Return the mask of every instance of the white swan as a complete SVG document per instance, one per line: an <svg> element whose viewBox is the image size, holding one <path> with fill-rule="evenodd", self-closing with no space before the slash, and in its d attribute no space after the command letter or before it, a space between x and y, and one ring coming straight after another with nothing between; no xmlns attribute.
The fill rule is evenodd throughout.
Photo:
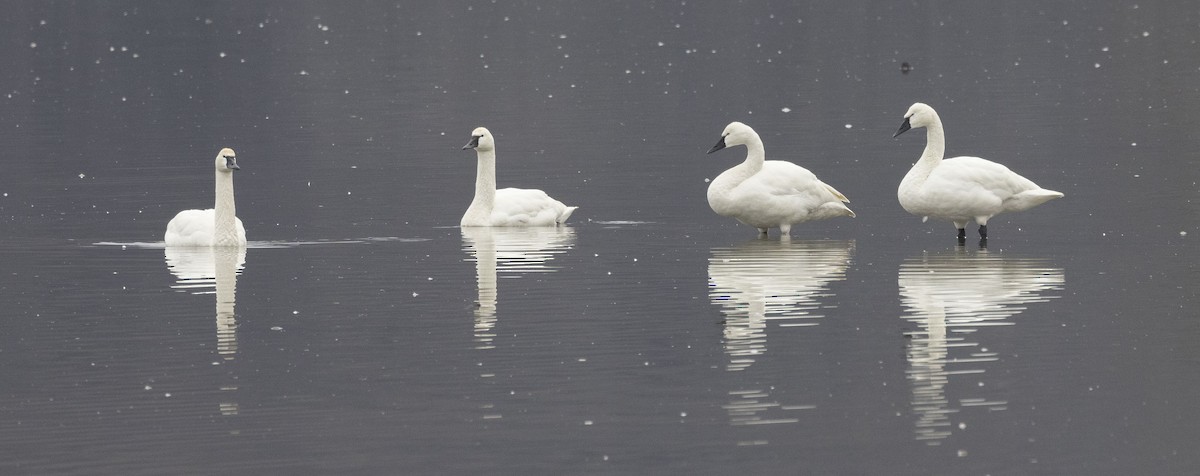
<svg viewBox="0 0 1200 476"><path fill-rule="evenodd" d="M510 226L514 227L533 226L556 226L564 224L577 207L573 206L566 206L561 202L550 197L543 190L511 188L496 190L494 138L486 128L478 127L472 133L472 139L462 150L475 149L477 154L477 175L475 197L460 222L461 227L486 226Z"/></svg>
<svg viewBox="0 0 1200 476"><path fill-rule="evenodd" d="M244 227L240 219L236 218L232 174L233 170L239 170L234 151L229 148L223 148L215 158L215 208L203 210L194 209L181 211L168 223L165 235L166 246L246 246L246 237Z"/></svg>
<svg viewBox="0 0 1200 476"><path fill-rule="evenodd" d="M744 123L732 122L724 129L721 139L709 150L709 154L729 146L746 145L748 152L744 162L724 172L710 183L707 193L708 204L717 214L734 218L741 222L756 227L764 236L770 228L780 228L782 237L787 238L792 224L843 216L855 217L854 212L842 204L849 200L834 188L822 182L811 171L790 162L774 160L766 161L763 143L755 131Z"/></svg>
<svg viewBox="0 0 1200 476"><path fill-rule="evenodd" d="M951 221L957 229L959 241L965 240L965 224L973 219L978 225L982 241L987 239L987 221L999 213L1023 211L1053 199L1064 197L1063 193L1044 189L1000 164L977 157L957 157L943 160L945 148L945 137L941 120L934 109L924 103L915 103L908 110L900 127L894 137L912 128L926 127L927 131L927 144L921 157L906 175L898 187L898 199L903 208L910 213L924 217Z"/></svg>

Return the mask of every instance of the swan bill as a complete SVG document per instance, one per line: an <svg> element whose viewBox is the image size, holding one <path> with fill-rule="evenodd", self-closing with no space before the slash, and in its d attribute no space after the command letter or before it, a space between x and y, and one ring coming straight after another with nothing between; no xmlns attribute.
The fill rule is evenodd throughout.
<svg viewBox="0 0 1200 476"><path fill-rule="evenodd" d="M725 138L723 135L720 140L709 150L708 149L707 155L712 153L726 148Z"/></svg>
<svg viewBox="0 0 1200 476"><path fill-rule="evenodd" d="M901 134L911 129L910 118L905 118L903 122L897 131L893 136L893 139L897 137Z"/></svg>
<svg viewBox="0 0 1200 476"><path fill-rule="evenodd" d="M461 150L473 149L477 148L480 140L482 136L480 135L473 136L469 143L463 146Z"/></svg>

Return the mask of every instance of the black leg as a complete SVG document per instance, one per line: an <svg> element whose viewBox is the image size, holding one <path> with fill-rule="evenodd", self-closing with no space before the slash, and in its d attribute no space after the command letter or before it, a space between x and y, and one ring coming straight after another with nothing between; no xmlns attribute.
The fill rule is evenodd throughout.
<svg viewBox="0 0 1200 476"><path fill-rule="evenodd" d="M986 240L987 238L987 226L982 224L979 228L979 232L981 239Z"/></svg>
<svg viewBox="0 0 1200 476"><path fill-rule="evenodd" d="M959 227L957 236L960 241L965 240L966 232L965 233L965 228L960 228Z"/></svg>

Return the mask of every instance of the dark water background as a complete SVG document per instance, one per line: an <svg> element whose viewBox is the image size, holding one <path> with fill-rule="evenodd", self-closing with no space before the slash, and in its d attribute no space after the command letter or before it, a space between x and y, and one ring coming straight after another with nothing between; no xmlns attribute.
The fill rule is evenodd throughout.
<svg viewBox="0 0 1200 476"><path fill-rule="evenodd" d="M1200 209L1200 8L1185 3L1076 2L1007 5L1002 2L838 2L830 4L666 2L400 2L32 2L8 5L0 29L0 467L5 474L582 474L1188 474L1200 470L1198 247ZM924 145L922 130L891 139L907 107L918 100L935 106L946 124L949 154L996 159L1067 198L991 221L989 248L955 246L952 227L907 215L896 202L895 188ZM796 161L848 195L858 217L796 226L791 243L754 240L754 230L713 214L705 202L706 181L742 159L744 148L704 155L732 119L756 127L771 158ZM500 186L537 187L579 208L566 231L460 231L456 226L473 192L474 154L459 149L480 124L497 136ZM237 205L252 245L244 254L186 252L153 246L177 210L212 206L211 159L222 146L238 151Z"/></svg>

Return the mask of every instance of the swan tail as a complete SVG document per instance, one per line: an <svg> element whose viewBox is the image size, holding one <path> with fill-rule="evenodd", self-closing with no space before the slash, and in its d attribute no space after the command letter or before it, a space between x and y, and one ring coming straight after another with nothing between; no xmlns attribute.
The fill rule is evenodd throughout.
<svg viewBox="0 0 1200 476"><path fill-rule="evenodd" d="M578 207L576 206L567 206L559 215L555 223L562 226L569 218Z"/></svg>
<svg viewBox="0 0 1200 476"><path fill-rule="evenodd" d="M829 218L841 216L856 217L856 214L850 209L841 203L839 202L827 202L819 207L817 210L816 216L822 218Z"/></svg>
<svg viewBox="0 0 1200 476"><path fill-rule="evenodd" d="M1051 200L1064 197L1063 193L1051 190L1041 189L1033 189L1012 196L1006 201L1005 206L1006 211L1022 211L1036 206Z"/></svg>
<svg viewBox="0 0 1200 476"><path fill-rule="evenodd" d="M1062 198L1066 195L1061 192L1051 190L1043 189L1038 190L1038 191L1053 198Z"/></svg>

